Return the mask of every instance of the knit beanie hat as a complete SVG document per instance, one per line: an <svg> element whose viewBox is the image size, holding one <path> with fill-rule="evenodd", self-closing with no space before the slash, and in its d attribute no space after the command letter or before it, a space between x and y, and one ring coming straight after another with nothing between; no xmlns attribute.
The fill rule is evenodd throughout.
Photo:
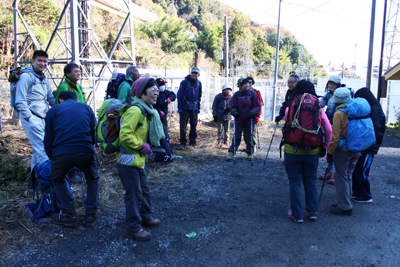
<svg viewBox="0 0 400 267"><path fill-rule="evenodd" d="M137 80L132 84L131 88L130 93L132 97L136 96L136 97L140 98L140 97L145 89L146 89L146 86L150 80L154 80L153 78L149 77L145 77Z"/></svg>
<svg viewBox="0 0 400 267"><path fill-rule="evenodd" d="M337 105L340 104L345 104L351 100L350 90L346 87L339 87L341 88L337 88L334 92L334 93L333 97L330 100L332 103Z"/></svg>

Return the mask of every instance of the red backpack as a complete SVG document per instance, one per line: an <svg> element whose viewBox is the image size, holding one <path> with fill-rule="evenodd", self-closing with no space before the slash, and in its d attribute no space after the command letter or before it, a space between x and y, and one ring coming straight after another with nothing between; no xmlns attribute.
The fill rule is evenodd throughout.
<svg viewBox="0 0 400 267"><path fill-rule="evenodd" d="M286 143L294 146L313 149L323 145L324 132L322 126L321 109L319 101L316 96L306 93L298 96L293 100L292 104L289 108L288 114L285 126L283 128L283 137Z"/></svg>

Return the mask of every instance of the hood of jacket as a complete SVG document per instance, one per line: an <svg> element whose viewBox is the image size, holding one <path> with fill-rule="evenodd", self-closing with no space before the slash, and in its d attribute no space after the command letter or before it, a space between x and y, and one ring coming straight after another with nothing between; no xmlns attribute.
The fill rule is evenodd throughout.
<svg viewBox="0 0 400 267"><path fill-rule="evenodd" d="M33 66L30 66L26 68L21 71L23 73L33 73L34 76L42 81L43 80L46 78L44 74L45 73L40 74L36 73L33 68Z"/></svg>
<svg viewBox="0 0 400 267"><path fill-rule="evenodd" d="M190 82L191 83L196 83L197 80L194 80L192 79L190 74L186 76L185 79L186 80Z"/></svg>

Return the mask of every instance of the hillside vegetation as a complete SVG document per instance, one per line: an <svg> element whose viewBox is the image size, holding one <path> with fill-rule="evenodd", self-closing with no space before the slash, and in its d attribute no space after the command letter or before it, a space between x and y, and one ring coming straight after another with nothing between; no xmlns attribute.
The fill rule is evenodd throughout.
<svg viewBox="0 0 400 267"><path fill-rule="evenodd" d="M224 16L228 17L230 56L232 67L243 66L246 57L247 64L273 64L275 57L276 35L276 27L258 25L247 16L232 8L215 0L134 0L132 1L158 15L159 20L153 23L135 23L135 37L137 64L150 67L187 68L194 65L195 56L199 67L219 70L222 63L219 59L219 51L223 50L223 36ZM26 21L39 42L42 48L46 46L63 7L63 1L51 0L36 1L32 0L20 0L19 8ZM5 70L10 68L13 64L13 29L12 0L4 0L0 5L0 35L1 69ZM108 52L122 24L123 19L115 15L91 6L91 25L104 49ZM290 31L281 28L279 64L297 66L299 58L300 44ZM303 47L303 62L316 64L310 53ZM121 47L116 52L114 58L123 59L129 59ZM49 52L54 54L60 42L58 39L55 45L51 46ZM32 51L27 51L26 59L30 58ZM130 48L131 43L125 39L125 45ZM62 54L66 51L59 51L58 55ZM20 39L19 46L24 41ZM263 74L270 74L266 70Z"/></svg>

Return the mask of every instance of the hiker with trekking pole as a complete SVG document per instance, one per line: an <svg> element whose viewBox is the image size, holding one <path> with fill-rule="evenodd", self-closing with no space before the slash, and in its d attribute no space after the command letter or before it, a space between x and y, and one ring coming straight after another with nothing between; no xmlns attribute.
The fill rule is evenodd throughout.
<svg viewBox="0 0 400 267"><path fill-rule="evenodd" d="M286 123L283 129L284 157L286 162L285 166L289 181L290 203L290 209L286 215L297 223L303 223L303 207L301 199L301 186L303 182L305 194L306 210L309 220L314 221L317 219L318 202L318 196L316 178L319 160L319 157L324 157L330 142L332 134L331 126L327 117L320 105L314 86L310 81L302 80L297 83L295 90L295 97L292 103L286 110Z"/></svg>
<svg viewBox="0 0 400 267"><path fill-rule="evenodd" d="M233 161L237 150L240 145L242 132L244 136L244 140L246 144L246 148L247 160L252 162L253 158L253 149L252 134L256 115L260 113L260 103L258 99L257 94L253 91L249 89L249 81L245 78L239 78L237 85L240 90L234 93L231 100L229 109L231 113L234 117L234 135L232 144L229 149L229 154L225 161L229 162Z"/></svg>

